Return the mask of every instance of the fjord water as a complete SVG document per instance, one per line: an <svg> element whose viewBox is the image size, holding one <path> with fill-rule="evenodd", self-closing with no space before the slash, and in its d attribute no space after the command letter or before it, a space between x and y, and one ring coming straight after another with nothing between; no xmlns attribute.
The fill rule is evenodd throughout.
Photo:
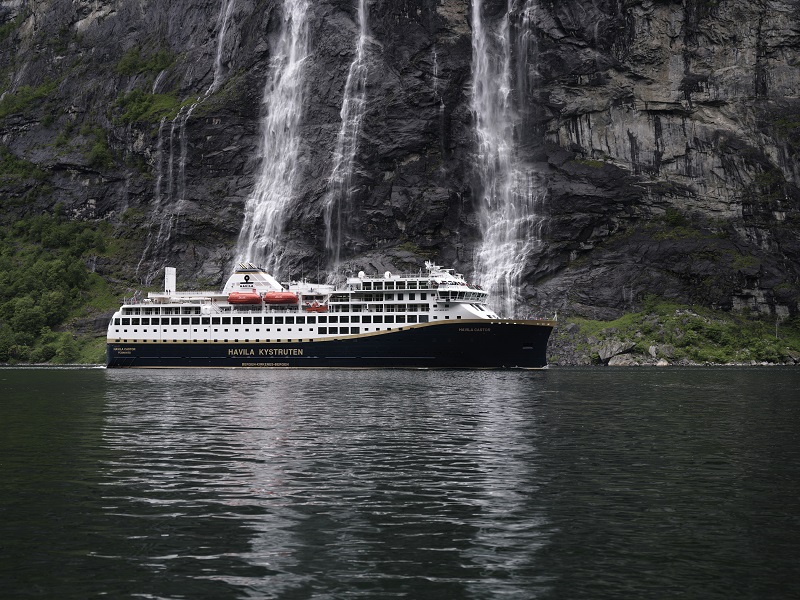
<svg viewBox="0 0 800 600"><path fill-rule="evenodd" d="M800 579L800 369L670 368L665 369L557 369L535 372L154 370L150 371L0 369L0 586L4 598L125 598L786 598Z"/></svg>

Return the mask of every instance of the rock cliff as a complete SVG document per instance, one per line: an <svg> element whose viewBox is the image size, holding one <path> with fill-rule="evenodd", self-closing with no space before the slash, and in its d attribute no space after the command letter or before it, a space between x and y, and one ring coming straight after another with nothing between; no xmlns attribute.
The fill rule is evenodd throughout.
<svg viewBox="0 0 800 600"><path fill-rule="evenodd" d="M483 0L481 19L509 37L513 142L519 160L533 176L541 222L525 234L539 237L535 252L521 259L522 314L565 312L606 319L636 308L647 295L784 317L797 314L800 291L800 171L795 156L800 144L800 2L793 0ZM1 0L0 5L0 195L4 220L62 205L73 219L105 219L115 226L123 251L96 264L100 272L121 280L148 284L165 263L177 265L185 283L220 283L233 260L247 200L256 187L268 134L263 130L266 90L287 16L283 0ZM472 4L466 0L372 0L366 3L368 16L366 100L346 206L342 206L342 268L404 269L431 258L471 273L480 235L475 113L472 102ZM279 241L285 255L283 277L314 276L327 265L325 206L341 120L343 97L359 31L356 0L315 0L308 7L309 56L303 64L306 92L299 132L296 187Z"/></svg>

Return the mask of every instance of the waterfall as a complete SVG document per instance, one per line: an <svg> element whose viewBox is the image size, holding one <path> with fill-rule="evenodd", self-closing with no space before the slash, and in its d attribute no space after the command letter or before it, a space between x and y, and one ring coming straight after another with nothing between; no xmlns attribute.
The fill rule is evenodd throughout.
<svg viewBox="0 0 800 600"><path fill-rule="evenodd" d="M351 203L353 192L353 178L358 141L366 106L366 87L368 72L366 45L368 29L368 14L365 0L359 0L358 5L359 31L354 59L350 66L343 96L342 108L340 112L341 124L333 157L333 168L327 183L327 191L324 207L326 227L326 248L329 254L331 273L335 274L339 267L342 241L342 227Z"/></svg>
<svg viewBox="0 0 800 600"><path fill-rule="evenodd" d="M230 18L236 0L223 0L221 6L217 21L218 21L217 48L214 65L214 77L211 85L204 96L207 96L217 90L222 82L223 70L223 51L225 38Z"/></svg>
<svg viewBox="0 0 800 600"><path fill-rule="evenodd" d="M491 304L505 317L514 317L520 299L520 287L528 260L540 242L541 217L536 213L542 198L540 179L535 170L520 158L518 125L521 119L519 106L513 100L514 89L520 82L515 76L511 20L514 13L514 0L509 0L507 12L498 24L487 23L482 14L483 0L474 0L472 11L472 72L473 82L472 105L477 137L476 173L478 181L478 218L482 239L476 251L474 268L476 280L489 291ZM523 16L531 10L535 0L524 2ZM520 55L517 60L524 62L528 56Z"/></svg>
<svg viewBox="0 0 800 600"><path fill-rule="evenodd" d="M304 63L308 53L308 26L306 17L309 6L308 0L284 0L282 33L274 51L262 101L267 110L262 123L261 164L259 175L253 192L246 202L244 219L236 250L236 262L254 262L274 272L280 271L284 252L279 243L293 195L299 171L300 125L305 99Z"/></svg>
<svg viewBox="0 0 800 600"><path fill-rule="evenodd" d="M156 181L154 191L154 207L151 211L147 237L143 254L137 266L137 274L142 264L148 257L165 253L173 231L185 207L186 195L186 167L188 152L186 125L195 108L218 88L222 79L222 53L229 20L236 0L222 0L217 20L217 44L214 65L214 79L203 95L197 97L191 105L181 107L176 117L171 123L169 135L169 150L167 166L166 198L162 189L164 181L163 164L164 160L163 137L165 118L160 121L156 154ZM176 128L180 148L178 162L178 176L175 180L175 148ZM161 70L153 84L152 93L155 94L167 70ZM157 222L159 231L152 236ZM174 199L177 190L177 203Z"/></svg>

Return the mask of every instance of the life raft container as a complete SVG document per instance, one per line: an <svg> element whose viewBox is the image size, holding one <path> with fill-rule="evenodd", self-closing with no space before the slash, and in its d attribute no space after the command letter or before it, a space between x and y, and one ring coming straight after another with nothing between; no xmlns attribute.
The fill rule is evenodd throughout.
<svg viewBox="0 0 800 600"><path fill-rule="evenodd" d="M308 312L328 312L328 307L319 303L320 302L316 302L310 303L306 303L304 306L304 310Z"/></svg>
<svg viewBox="0 0 800 600"><path fill-rule="evenodd" d="M231 292L228 296L227 301L231 304L261 304L261 296L255 292Z"/></svg>
<svg viewBox="0 0 800 600"><path fill-rule="evenodd" d="M291 292L283 292L271 291L263 294L263 299L265 303L270 304L288 305L297 304L299 300L297 295Z"/></svg>

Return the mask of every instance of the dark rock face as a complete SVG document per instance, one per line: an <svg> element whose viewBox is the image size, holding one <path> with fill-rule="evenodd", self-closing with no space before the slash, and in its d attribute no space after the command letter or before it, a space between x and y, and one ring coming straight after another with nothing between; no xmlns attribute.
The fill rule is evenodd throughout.
<svg viewBox="0 0 800 600"><path fill-rule="evenodd" d="M795 158L800 144L800 3L790 0L708 2L704 1L516 0L509 17L515 72L510 98L517 106L516 144L521 157L541 175L544 222L537 255L525 257L524 295L532 315L557 310L610 318L637 307L644 295L654 294L687 302L787 316L797 314L800 294L800 169ZM259 171L264 88L283 22L282 0L234 0L221 46L219 40L222 1L89 0L0 0L0 148L6 168L0 172L4 219L62 204L75 219L106 219L115 224L128 252L106 267L131 280L147 281L165 263L176 265L185 283L219 283L229 269L247 200ZM369 4L367 105L355 161L354 189L344 222L344 268L413 269L430 257L470 273L479 233L474 202L476 142L471 107L471 4L466 0L373 0ZM320 0L309 3L310 59L305 67L308 90L301 131L300 182L285 229L287 276L313 275L326 258L323 203L339 126L342 97L358 33L356 0ZM484 19L494 23L506 16L508 0L484 0ZM9 157L30 166L27 174L9 173Z"/></svg>

